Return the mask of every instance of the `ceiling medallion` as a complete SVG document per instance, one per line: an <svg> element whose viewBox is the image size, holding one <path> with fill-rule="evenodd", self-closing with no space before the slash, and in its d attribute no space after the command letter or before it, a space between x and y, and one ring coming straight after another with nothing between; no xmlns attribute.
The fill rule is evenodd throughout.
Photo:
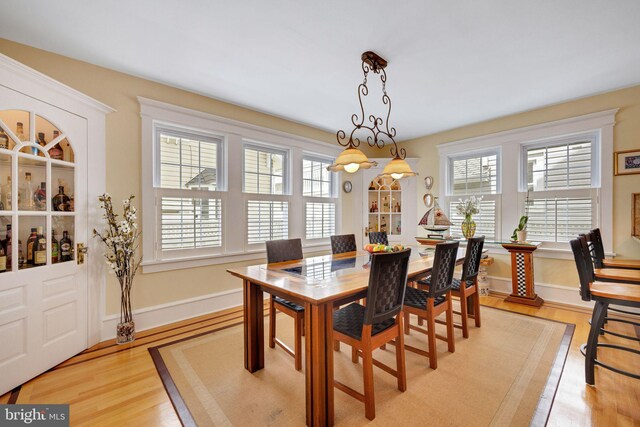
<svg viewBox="0 0 640 427"><path fill-rule="evenodd" d="M353 114L351 120L354 127L348 136L344 130L339 130L336 135L337 141L340 145L346 147L331 166L326 168L331 171L339 171L343 170L349 173L353 173L360 169L367 169L377 165L376 161L370 161L364 153L358 149L361 143L360 136L355 136L356 132L365 134L367 144L371 147L383 148L388 144L393 144L390 151L393 158L385 167L383 171L379 176L397 179L416 175L405 160L406 156L406 149L398 148L395 138L397 130L393 127L389 127L389 119L391 111L391 101L386 91L386 71L387 61L372 51L367 51L361 55L364 79L357 89L360 108L360 114ZM370 71L380 76L383 94L382 99L383 104L388 106L386 118L378 117L372 114L368 116L368 121L365 125L365 115L363 103L363 97L367 96L369 92L367 80Z"/></svg>

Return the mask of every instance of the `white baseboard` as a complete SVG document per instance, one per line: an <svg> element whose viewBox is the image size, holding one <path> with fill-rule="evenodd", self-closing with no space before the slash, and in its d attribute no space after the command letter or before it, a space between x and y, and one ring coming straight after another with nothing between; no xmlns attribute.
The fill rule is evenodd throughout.
<svg viewBox="0 0 640 427"><path fill-rule="evenodd" d="M210 313L242 305L242 288L221 292L145 308L138 310L134 310L133 316L134 318L136 331L141 331ZM115 314L104 317L102 321L101 336L101 341L107 340L115 338L116 332L116 327L119 320L119 314Z"/></svg>
<svg viewBox="0 0 640 427"><path fill-rule="evenodd" d="M580 296L578 286L571 287L535 282L535 291L542 299L546 301L586 308L593 308L594 303L583 301ZM511 294L512 290L512 283L511 278L507 278L492 276L487 277L490 284L490 290L501 293Z"/></svg>

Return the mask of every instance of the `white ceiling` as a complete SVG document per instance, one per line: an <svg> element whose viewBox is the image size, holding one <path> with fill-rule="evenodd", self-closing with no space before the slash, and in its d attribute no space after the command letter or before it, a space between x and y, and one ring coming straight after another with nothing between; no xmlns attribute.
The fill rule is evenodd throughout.
<svg viewBox="0 0 640 427"><path fill-rule="evenodd" d="M399 141L622 87L640 83L640 0L457 0L407 0L403 1L361 0L302 1L298 0L131 0L2 0L0 7L0 37L171 85L333 132L341 128L349 131L350 115L357 111L356 86L361 81L360 54L372 49L388 60L388 90L393 103L391 124L397 128ZM379 81L370 80L371 96L379 96Z"/></svg>

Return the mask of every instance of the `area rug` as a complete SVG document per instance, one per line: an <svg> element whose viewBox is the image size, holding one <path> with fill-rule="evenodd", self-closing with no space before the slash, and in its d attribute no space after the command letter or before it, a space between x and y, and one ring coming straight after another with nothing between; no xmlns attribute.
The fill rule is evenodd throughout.
<svg viewBox="0 0 640 427"><path fill-rule="evenodd" d="M438 342L438 370L429 369L427 358L406 351L407 392L397 391L395 378L374 367L376 418L372 423L365 418L363 404L335 389L335 424L345 426L364 425L505 426L545 425L560 378L573 332L573 325L482 307L482 328L471 327L469 339L462 339L460 330L456 330L456 351L448 354L445 342ZM299 426L305 424L305 373L295 371L292 358L280 348L272 349L265 343L265 368L253 374L243 369L243 328L241 324L149 349L166 389L183 424L203 426ZM361 364L352 364L350 348L342 344L340 352L334 352L335 378L359 391L363 389ZM293 323L289 317L281 315L277 320L277 335L290 345L293 337ZM373 357L390 366L395 366L395 347L390 345L384 350L376 350ZM426 336L412 330L405 342L426 349Z"/></svg>

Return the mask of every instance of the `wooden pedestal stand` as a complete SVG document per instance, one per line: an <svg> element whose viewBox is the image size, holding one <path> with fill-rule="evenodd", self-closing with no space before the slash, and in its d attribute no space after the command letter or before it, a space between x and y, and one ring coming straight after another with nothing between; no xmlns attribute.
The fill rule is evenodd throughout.
<svg viewBox="0 0 640 427"><path fill-rule="evenodd" d="M544 303L543 299L538 296L535 292L533 258L533 253L538 247L540 243L532 243L528 244L520 243L501 244L511 255L512 279L512 292L506 299L506 301L539 307Z"/></svg>

